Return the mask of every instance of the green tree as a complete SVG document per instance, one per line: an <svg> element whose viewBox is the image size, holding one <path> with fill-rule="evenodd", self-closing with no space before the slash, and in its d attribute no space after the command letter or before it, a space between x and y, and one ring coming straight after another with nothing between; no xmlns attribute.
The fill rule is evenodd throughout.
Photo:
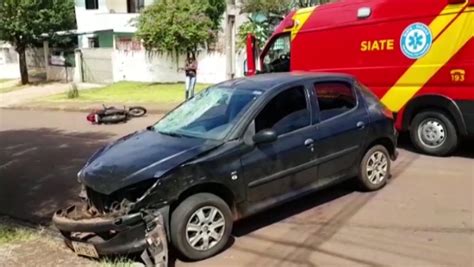
<svg viewBox="0 0 474 267"><path fill-rule="evenodd" d="M74 0L0 0L0 40L8 42L14 46L19 56L19 65L22 85L29 83L25 52L28 47L40 42L42 33L47 33L52 37L56 31L68 30L76 28L74 5Z"/></svg>
<svg viewBox="0 0 474 267"><path fill-rule="evenodd" d="M289 11L296 8L302 8L330 2L332 0L243 0L242 13L249 13L248 21L241 25L238 35L239 37L239 47L244 48L246 37L248 33L252 33L257 39L262 46L272 33L275 26L277 26Z"/></svg>
<svg viewBox="0 0 474 267"><path fill-rule="evenodd" d="M160 0L145 8L137 20L137 37L141 39L147 50L170 54L172 53L181 54L190 52L195 53L198 48L215 40L215 33L219 26L222 15L225 10L225 0Z"/></svg>

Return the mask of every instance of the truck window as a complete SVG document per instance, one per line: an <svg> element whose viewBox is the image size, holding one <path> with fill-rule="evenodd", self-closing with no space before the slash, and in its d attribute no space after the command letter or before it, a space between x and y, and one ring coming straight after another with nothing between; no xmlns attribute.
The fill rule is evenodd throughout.
<svg viewBox="0 0 474 267"><path fill-rule="evenodd" d="M340 82L332 82L328 83L316 83L314 86L319 106L320 113L320 117L321 121L327 120L334 117L346 112L350 110L356 106L357 102L356 98L353 92L352 87L348 84Z"/></svg>
<svg viewBox="0 0 474 267"><path fill-rule="evenodd" d="M263 58L263 72L286 72L290 71L290 34L284 34L274 39L270 47L267 51L267 53Z"/></svg>

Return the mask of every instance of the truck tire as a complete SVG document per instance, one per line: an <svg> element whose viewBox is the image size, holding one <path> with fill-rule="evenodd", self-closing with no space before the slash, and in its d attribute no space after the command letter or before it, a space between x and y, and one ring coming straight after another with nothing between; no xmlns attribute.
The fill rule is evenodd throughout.
<svg viewBox="0 0 474 267"><path fill-rule="evenodd" d="M172 213L170 228L171 241L173 245L182 255L191 260L201 260L213 256L222 250L226 245L232 232L233 220L230 208L225 201L215 195L207 193L199 193L189 197L179 204Z"/></svg>
<svg viewBox="0 0 474 267"><path fill-rule="evenodd" d="M387 149L382 145L375 145L368 150L365 154L361 161L359 168L359 172L358 177L359 184L362 190L367 191L373 191L378 190L385 186L390 176L391 168L391 162L389 153Z"/></svg>
<svg viewBox="0 0 474 267"><path fill-rule="evenodd" d="M413 118L410 129L410 135L412 142L417 149L427 154L437 156L446 156L453 152L457 147L459 140L458 134L455 126L450 117L441 111L431 110L425 111L418 114Z"/></svg>

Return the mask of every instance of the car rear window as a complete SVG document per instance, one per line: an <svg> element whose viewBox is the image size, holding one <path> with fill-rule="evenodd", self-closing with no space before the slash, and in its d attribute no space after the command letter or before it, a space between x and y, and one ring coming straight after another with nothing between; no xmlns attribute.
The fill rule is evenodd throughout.
<svg viewBox="0 0 474 267"><path fill-rule="evenodd" d="M323 82L319 83L314 83L314 89L317 97L320 113L320 120L323 121L335 117L352 109L357 105L357 100L352 88L351 85L343 82Z"/></svg>

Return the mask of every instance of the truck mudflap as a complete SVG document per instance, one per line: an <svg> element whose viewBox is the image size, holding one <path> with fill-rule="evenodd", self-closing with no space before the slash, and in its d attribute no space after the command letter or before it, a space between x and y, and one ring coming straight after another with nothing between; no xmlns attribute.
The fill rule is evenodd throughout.
<svg viewBox="0 0 474 267"><path fill-rule="evenodd" d="M142 259L147 266L151 266L166 267L168 259L168 242L164 217L160 210L145 209L133 214L119 215L105 215L91 214L88 212L89 208L85 204L77 206L72 206L66 209L57 211L53 216L53 223L61 232L65 240L65 243L79 255L96 258L100 256L117 255L135 253L141 253Z"/></svg>
<svg viewBox="0 0 474 267"><path fill-rule="evenodd" d="M142 259L147 266L168 267L168 248L165 225L162 214L156 211L154 211L145 215L146 229L145 239L148 246L143 252L141 256Z"/></svg>

